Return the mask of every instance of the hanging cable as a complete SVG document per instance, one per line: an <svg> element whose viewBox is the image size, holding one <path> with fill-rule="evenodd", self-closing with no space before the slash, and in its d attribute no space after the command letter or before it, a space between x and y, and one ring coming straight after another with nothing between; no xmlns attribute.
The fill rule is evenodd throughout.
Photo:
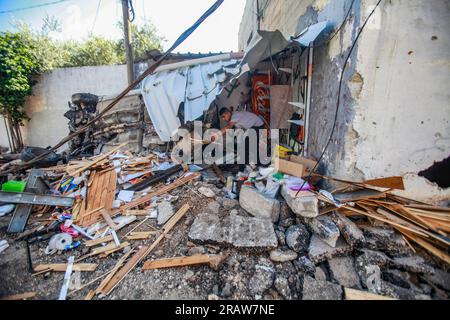
<svg viewBox="0 0 450 320"><path fill-rule="evenodd" d="M16 11L21 11L36 8L38 8L46 6L60 3L70 1L72 0L58 0L60 1L55 1L41 4L37 5L31 6L15 9L0 11L0 14L18 12Z"/></svg>
<svg viewBox="0 0 450 320"><path fill-rule="evenodd" d="M340 76L337 97L336 107L333 124L328 140L318 160L306 179L304 181L299 190L297 191L296 196L303 188L307 181L309 181L315 172L327 149L332 139L336 126L341 96L342 86L344 75L345 69L346 71L347 64L361 34L370 18L378 7L382 0L379 0L364 22L357 34L357 35L348 53L344 62L342 70Z"/></svg>
<svg viewBox="0 0 450 320"><path fill-rule="evenodd" d="M98 3L95 15L93 24L91 29L91 33L93 33L96 23L99 11L99 9L101 4L101 0L99 0Z"/></svg>

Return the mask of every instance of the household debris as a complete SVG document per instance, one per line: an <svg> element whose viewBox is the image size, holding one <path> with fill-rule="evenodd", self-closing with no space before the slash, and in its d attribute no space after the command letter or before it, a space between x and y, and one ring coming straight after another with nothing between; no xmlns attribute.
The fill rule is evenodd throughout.
<svg viewBox="0 0 450 320"><path fill-rule="evenodd" d="M104 154L74 160L43 169L8 176L8 181L22 181L21 188L1 192L2 207L9 206L0 220L4 225L15 219L10 204L27 207L30 215L24 231L18 234L1 230L3 257L13 255L20 246L23 254L12 260L4 259L3 266L7 269L27 261L31 273L24 269L23 280L3 275L5 286L0 291L0 296L12 295L20 282L32 277L33 285L24 288L37 294L23 297L73 299L143 298L160 296L160 292L169 298L179 291L187 298L270 299L435 299L448 298L450 209L426 204L396 196L392 190L382 187L403 187L398 177L360 182L336 181L335 190L323 190L318 187L323 180L334 181L333 177L315 176L308 184L301 178L309 173L307 164L297 177L284 173L275 167L248 167L238 173L233 166L222 165L213 170L208 166L188 166L171 162L167 153L153 152L132 153L122 143ZM27 189L33 181L45 187L30 200L28 194L39 188ZM290 156L287 162L295 159L312 165L312 160ZM55 276L64 272L66 276L63 282ZM74 288L70 282L79 282Z"/></svg>

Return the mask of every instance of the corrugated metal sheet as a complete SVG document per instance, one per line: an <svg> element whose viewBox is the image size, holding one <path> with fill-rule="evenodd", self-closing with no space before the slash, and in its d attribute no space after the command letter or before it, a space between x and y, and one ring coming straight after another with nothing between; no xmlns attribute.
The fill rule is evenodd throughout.
<svg viewBox="0 0 450 320"><path fill-rule="evenodd" d="M184 122L192 121L202 116L204 111L208 109L210 105L230 78L240 72L239 64L239 60L229 58L225 60L211 61L206 63L204 59L198 59L204 63L195 64L195 59L186 66L181 66L176 69L160 71L147 77L143 82L142 91L142 95L149 114L158 135L164 141L169 141L173 136L181 125L181 122L177 115L181 104L184 103Z"/></svg>

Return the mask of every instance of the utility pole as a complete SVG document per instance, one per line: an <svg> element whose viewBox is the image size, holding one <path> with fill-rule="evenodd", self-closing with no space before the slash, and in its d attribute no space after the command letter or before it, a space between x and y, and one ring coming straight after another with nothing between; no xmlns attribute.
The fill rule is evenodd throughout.
<svg viewBox="0 0 450 320"><path fill-rule="evenodd" d="M130 84L134 81L133 58L133 56L131 44L131 29L129 17L129 11L128 0L122 0L123 21L124 33L124 40L126 51L127 72L128 82Z"/></svg>

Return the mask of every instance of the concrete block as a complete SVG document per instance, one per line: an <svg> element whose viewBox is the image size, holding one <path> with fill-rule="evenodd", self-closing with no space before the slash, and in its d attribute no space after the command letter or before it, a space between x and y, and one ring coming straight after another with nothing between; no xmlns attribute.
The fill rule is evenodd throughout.
<svg viewBox="0 0 450 320"><path fill-rule="evenodd" d="M317 280L311 277L306 275L304 278L303 287L303 297L302 295L303 300L342 300L343 295L343 291L341 286L330 282Z"/></svg>
<svg viewBox="0 0 450 320"><path fill-rule="evenodd" d="M299 192L298 197L295 197L295 192L291 191L286 186L282 186L281 193L286 202L293 212L298 215L303 217L312 218L318 216L319 212L318 207L318 200L316 196L312 193L303 191Z"/></svg>
<svg viewBox="0 0 450 320"><path fill-rule="evenodd" d="M241 207L253 216L256 217L270 219L274 222L278 221L280 212L280 202L261 193L255 188L248 186L243 186L240 191L239 198L239 202Z"/></svg>
<svg viewBox="0 0 450 320"><path fill-rule="evenodd" d="M325 242L331 247L335 247L338 237L339 239L340 233L338 227L335 225L329 216L322 215L315 218L304 218L305 221L310 228Z"/></svg>
<svg viewBox="0 0 450 320"><path fill-rule="evenodd" d="M335 247L331 247L316 235L314 234L311 238L309 247L308 252L309 258L316 264L324 261L328 259L331 259L337 256L343 256L352 251L352 248L340 237L337 241Z"/></svg>

